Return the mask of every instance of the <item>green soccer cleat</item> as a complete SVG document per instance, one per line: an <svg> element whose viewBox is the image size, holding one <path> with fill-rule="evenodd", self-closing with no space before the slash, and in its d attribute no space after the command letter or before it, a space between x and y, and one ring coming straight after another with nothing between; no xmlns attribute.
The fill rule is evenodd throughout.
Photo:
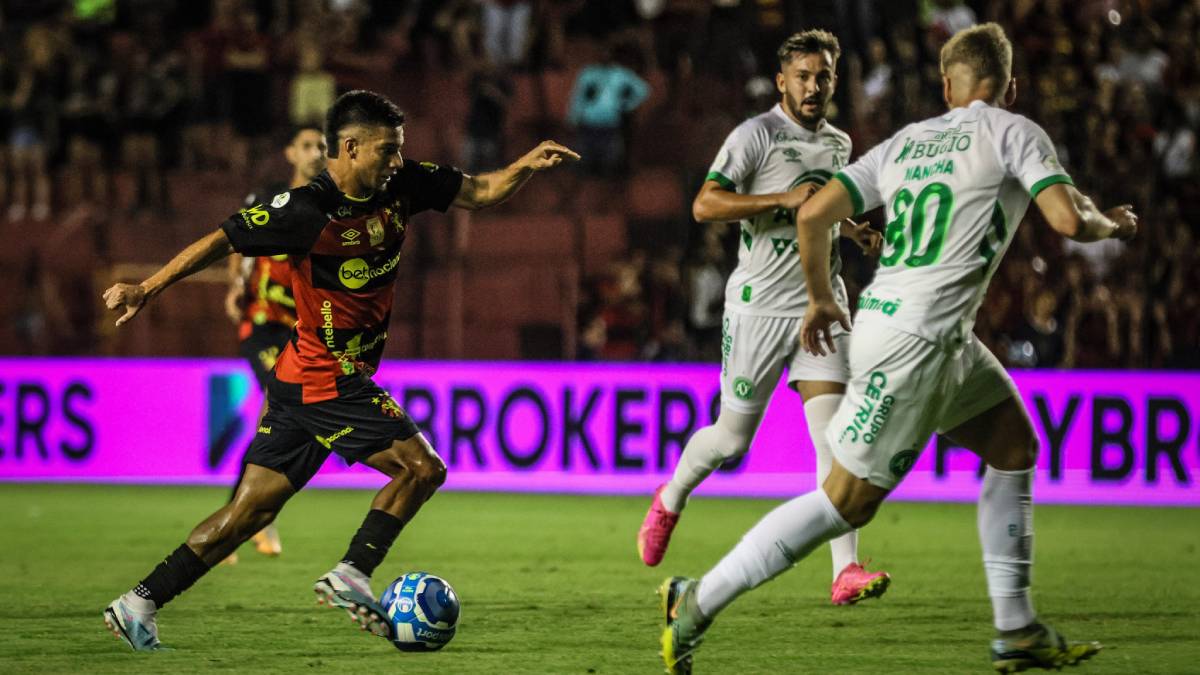
<svg viewBox="0 0 1200 675"><path fill-rule="evenodd" d="M1033 668L1048 669L1060 669L1064 666L1076 665L1099 652L1103 646L1097 641L1068 641L1050 626L1037 622L1009 637L998 637L992 641L990 650L993 668L997 671L1004 673L1018 672Z"/></svg>
<svg viewBox="0 0 1200 675"><path fill-rule="evenodd" d="M692 654L703 640L703 634L712 622L701 614L696 599L696 592L699 584L697 580L684 577L672 577L665 580L659 587L660 604L666 626L661 637L662 654L667 675L689 675L692 671Z"/></svg>

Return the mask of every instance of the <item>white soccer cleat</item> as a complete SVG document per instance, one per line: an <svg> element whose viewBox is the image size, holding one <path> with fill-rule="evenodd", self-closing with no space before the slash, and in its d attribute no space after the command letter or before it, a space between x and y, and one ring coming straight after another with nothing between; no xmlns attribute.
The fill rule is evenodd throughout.
<svg viewBox="0 0 1200 675"><path fill-rule="evenodd" d="M117 598L104 611L105 624L112 633L136 651L154 651L163 647L159 641L156 623L157 609L146 610L147 605L154 608L151 601L135 596L131 592Z"/></svg>
<svg viewBox="0 0 1200 675"><path fill-rule="evenodd" d="M358 604L348 601L344 596L339 598L339 594L356 594L367 597L372 601L378 601L370 586L370 579L352 566L345 563L339 563L335 568L318 579L313 586L313 590L317 597L318 604L346 609L352 619L359 620L356 615Z"/></svg>

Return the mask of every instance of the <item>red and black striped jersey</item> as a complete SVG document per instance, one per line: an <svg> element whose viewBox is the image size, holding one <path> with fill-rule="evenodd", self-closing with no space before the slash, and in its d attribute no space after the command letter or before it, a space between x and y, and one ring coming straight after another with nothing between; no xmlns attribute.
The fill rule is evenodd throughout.
<svg viewBox="0 0 1200 675"><path fill-rule="evenodd" d="M339 386L376 371L384 348L394 293L394 281L411 216L427 209L446 211L461 187L462 172L433 164L407 161L380 192L366 198L353 198L341 192L327 172L322 172L310 184L275 195L272 200L243 209L221 225L236 252L249 256L289 255L297 320L291 340L277 362L271 392L284 399L308 404L339 397Z"/></svg>
<svg viewBox="0 0 1200 675"><path fill-rule="evenodd" d="M254 326L275 323L291 327L296 323L295 306L291 285L292 267L287 254L277 256L245 258L250 265L250 269L244 280L245 289L244 304L239 331L239 339L244 340L249 337Z"/></svg>
<svg viewBox="0 0 1200 675"><path fill-rule="evenodd" d="M239 327L239 340L249 339L254 326L275 323L291 328L296 322L294 298L292 294L292 269L287 254L272 256L250 257L244 258L242 271L244 290L242 317ZM244 200L244 207L251 207L287 190L286 185L277 185L258 192L251 192Z"/></svg>

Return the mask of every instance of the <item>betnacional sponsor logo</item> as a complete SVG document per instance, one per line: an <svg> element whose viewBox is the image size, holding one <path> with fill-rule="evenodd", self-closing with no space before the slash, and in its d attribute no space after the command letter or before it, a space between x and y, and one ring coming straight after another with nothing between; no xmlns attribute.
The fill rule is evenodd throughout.
<svg viewBox="0 0 1200 675"><path fill-rule="evenodd" d="M395 269L399 261L401 253L398 251L382 265L372 268L363 258L354 258L344 261L338 270L338 278L345 287L352 290L356 290L363 287L373 279L387 275Z"/></svg>

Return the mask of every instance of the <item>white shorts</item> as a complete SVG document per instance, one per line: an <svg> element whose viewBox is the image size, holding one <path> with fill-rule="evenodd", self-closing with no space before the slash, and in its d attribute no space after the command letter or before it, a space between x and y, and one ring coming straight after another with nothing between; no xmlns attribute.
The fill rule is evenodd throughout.
<svg viewBox="0 0 1200 675"><path fill-rule="evenodd" d="M740 413L757 414L765 409L785 367L789 368L788 382L813 381L847 382L849 378L847 355L850 344L849 334L844 332L834 333L836 353L816 356L799 349L798 340L802 319L747 315L727 310L723 320L722 343L721 396L722 405Z"/></svg>
<svg viewBox="0 0 1200 675"><path fill-rule="evenodd" d="M953 353L914 335L879 325L857 325L850 341L849 358L851 378L845 395L826 432L835 457L852 474L884 489L893 489L908 472L933 433L949 431L1018 393L1010 377L990 351L971 336L959 353Z"/></svg>

